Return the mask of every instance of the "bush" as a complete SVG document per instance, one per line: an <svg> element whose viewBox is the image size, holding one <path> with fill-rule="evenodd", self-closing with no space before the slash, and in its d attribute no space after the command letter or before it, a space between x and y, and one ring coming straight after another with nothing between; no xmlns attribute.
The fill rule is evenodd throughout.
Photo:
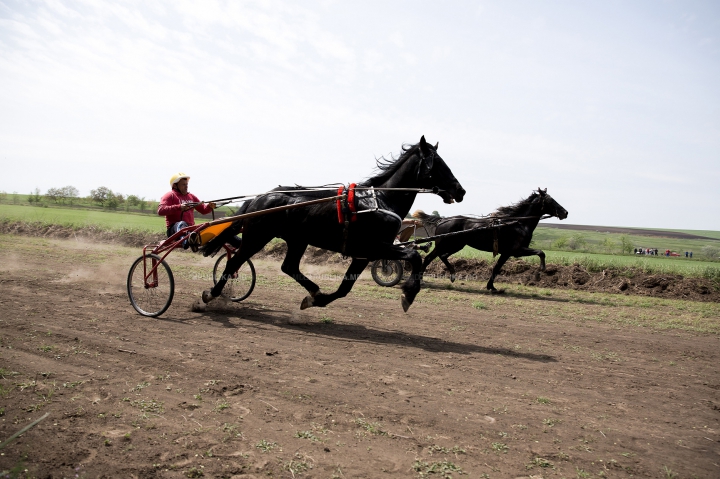
<svg viewBox="0 0 720 479"><path fill-rule="evenodd" d="M720 259L720 247L712 245L706 245L701 248L701 254L706 257L713 260Z"/></svg>
<svg viewBox="0 0 720 479"><path fill-rule="evenodd" d="M569 238L567 242L567 246L572 250L582 249L587 246L587 241L585 237L582 233L575 233Z"/></svg>
<svg viewBox="0 0 720 479"><path fill-rule="evenodd" d="M560 237L553 243L552 248L552 249L561 250L565 249L568 245L568 238L566 237Z"/></svg>
<svg viewBox="0 0 720 479"><path fill-rule="evenodd" d="M607 253L611 253L615 249L617 245L610 237L606 237L600 244L600 245Z"/></svg>

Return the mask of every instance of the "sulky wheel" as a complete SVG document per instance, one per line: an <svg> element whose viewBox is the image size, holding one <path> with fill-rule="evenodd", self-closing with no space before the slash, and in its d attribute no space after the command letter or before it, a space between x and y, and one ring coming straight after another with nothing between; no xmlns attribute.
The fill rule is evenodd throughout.
<svg viewBox="0 0 720 479"><path fill-rule="evenodd" d="M250 296L254 288L256 280L256 272L253 264L249 259L241 265L240 269L227 280L224 290L233 302L238 302L243 300ZM221 276L225 269L229 255L226 253L220 256L216 262L213 271L213 282L215 285Z"/></svg>
<svg viewBox="0 0 720 479"><path fill-rule="evenodd" d="M144 316L157 317L167 310L172 301L174 293L174 279L168 264L158 256L153 253L140 257L135 261L129 271L127 282L128 295L132 305L137 312ZM151 272L153 268L157 268L145 282L144 275Z"/></svg>
<svg viewBox="0 0 720 479"><path fill-rule="evenodd" d="M390 287L396 285L402 279L403 273L403 267L400 261L394 260L377 260L372 263L371 270L372 276L376 283L382 286Z"/></svg>

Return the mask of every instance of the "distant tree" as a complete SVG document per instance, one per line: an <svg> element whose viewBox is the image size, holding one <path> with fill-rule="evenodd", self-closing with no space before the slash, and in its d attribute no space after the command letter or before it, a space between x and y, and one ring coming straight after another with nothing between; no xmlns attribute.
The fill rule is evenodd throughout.
<svg viewBox="0 0 720 479"><path fill-rule="evenodd" d="M29 203L33 203L35 201L34 196L32 190L28 196L28 201Z"/></svg>
<svg viewBox="0 0 720 479"><path fill-rule="evenodd" d="M633 252L633 243L628 235L622 235L620 238L620 247L621 253L629 254Z"/></svg>
<svg viewBox="0 0 720 479"><path fill-rule="evenodd" d="M149 199L148 201L147 199L147 207L150 213L155 212L156 212L158 207L158 203L153 199Z"/></svg>
<svg viewBox="0 0 720 479"><path fill-rule="evenodd" d="M76 187L68 185L60 189L62 193L62 201L63 205L66 200L71 204L73 204L74 200L78 197L79 191Z"/></svg>
<svg viewBox="0 0 720 479"><path fill-rule="evenodd" d="M135 195L128 195L126 199L127 203L131 206L136 206L139 204L140 200L140 198Z"/></svg>
<svg viewBox="0 0 720 479"><path fill-rule="evenodd" d="M143 212L146 210L147 206L147 202L144 197L138 199L138 203L140 208L140 211Z"/></svg>
<svg viewBox="0 0 720 479"><path fill-rule="evenodd" d="M13 191L12 196L13 194L13 204L18 204L19 202L19 196L17 192L18 191Z"/></svg>
<svg viewBox="0 0 720 479"><path fill-rule="evenodd" d="M435 216L440 216L439 212L437 210L433 210L435 211L432 211L432 215Z"/></svg>
<svg viewBox="0 0 720 479"><path fill-rule="evenodd" d="M106 206L106 203L114 196L113 191L106 187L102 186L97 189L91 190L90 194L91 200L98 203L102 206Z"/></svg>
<svg viewBox="0 0 720 479"><path fill-rule="evenodd" d="M49 199L56 203L62 198L63 198L63 193L61 188L49 188L46 193L45 196Z"/></svg>
<svg viewBox="0 0 720 479"><path fill-rule="evenodd" d="M7 193L4 191L0 191L0 202L3 202L7 200Z"/></svg>
<svg viewBox="0 0 720 479"><path fill-rule="evenodd" d="M111 209L116 209L125 202L124 196L120 193L113 193L111 191L106 202L106 206Z"/></svg>

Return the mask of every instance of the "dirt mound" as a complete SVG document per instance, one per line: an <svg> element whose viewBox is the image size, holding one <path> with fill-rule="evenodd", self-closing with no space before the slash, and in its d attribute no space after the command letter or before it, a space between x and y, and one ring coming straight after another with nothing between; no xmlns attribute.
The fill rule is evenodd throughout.
<svg viewBox="0 0 720 479"><path fill-rule="evenodd" d="M560 288L599 292L606 292L661 297L671 299L684 299L715 302L720 302L720 284L704 278L696 278L667 274L650 274L633 268L607 269L600 272L589 272L580 265L563 266L548 264L545 272L541 272L539 265L530 264L522 260L510 261L506 263L495 282L513 283L546 288ZM456 278L461 281L469 280L488 281L493 266L484 260L459 259L451 260L457 271ZM432 262L428 268L425 275L450 278L442 262Z"/></svg>
<svg viewBox="0 0 720 479"><path fill-rule="evenodd" d="M112 230L93 225L86 226L81 228L75 228L68 226L26 222L0 222L0 234L14 234L38 237L85 240L107 243L117 243L126 246L134 246L141 247L147 244L154 243L164 238L163 233L152 233L138 230L124 229Z"/></svg>

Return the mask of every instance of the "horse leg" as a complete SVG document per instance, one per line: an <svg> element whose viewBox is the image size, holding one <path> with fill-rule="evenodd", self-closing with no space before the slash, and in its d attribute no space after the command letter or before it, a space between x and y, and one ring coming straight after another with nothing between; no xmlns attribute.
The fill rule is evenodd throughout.
<svg viewBox="0 0 720 479"><path fill-rule="evenodd" d="M231 278L247 260L262 249L272 238L272 235L264 241L244 241L239 251L234 254L228 261L221 277L212 289L203 291L202 296L202 301L207 304L221 294L228 278Z"/></svg>
<svg viewBox="0 0 720 479"><path fill-rule="evenodd" d="M404 260L410 262L412 269L412 273L405 282L402 287L403 294L401 298L401 302L404 312L408 310L420 290L423 275L422 262L422 258L418 252L414 250L407 249L404 252Z"/></svg>
<svg viewBox="0 0 720 479"><path fill-rule="evenodd" d="M300 243L291 241L287 242L288 250L282 264L281 269L284 273L292 278L308 291L311 295L304 299L301 305L302 310L312 304L312 299L319 291L320 287L300 272L299 265L300 261L306 250L308 245L307 243Z"/></svg>
<svg viewBox="0 0 720 479"><path fill-rule="evenodd" d="M354 258L346 272L342 282L336 291L332 293L326 294L318 292L314 295L306 297L302 302L301 309L305 309L310 306L323 307L336 300L345 297L352 289L357 279L369 263L370 260Z"/></svg>
<svg viewBox="0 0 720 479"><path fill-rule="evenodd" d="M525 248L523 247L513 251L512 256L521 257L535 255L539 256L541 263L540 271L546 271L545 257L545 253L541 250L537 249Z"/></svg>
<svg viewBox="0 0 720 479"><path fill-rule="evenodd" d="M438 257L438 247L437 242L436 244L432 251L426 255L423 261L422 268L422 272L424 273L427 268L432 261L437 257Z"/></svg>
<svg viewBox="0 0 720 479"><path fill-rule="evenodd" d="M495 293L499 291L493 285L495 277L499 274L501 269L504 264L509 258L510 254L506 253L502 253L499 258L492 270L491 277L488 282L486 288L492 292L490 293Z"/></svg>
<svg viewBox="0 0 720 479"><path fill-rule="evenodd" d="M440 260L444 263L447 269L450 273L450 278L451 282L454 282L456 278L455 275L456 271L454 267L448 260L450 254L447 254L447 253L440 256Z"/></svg>

